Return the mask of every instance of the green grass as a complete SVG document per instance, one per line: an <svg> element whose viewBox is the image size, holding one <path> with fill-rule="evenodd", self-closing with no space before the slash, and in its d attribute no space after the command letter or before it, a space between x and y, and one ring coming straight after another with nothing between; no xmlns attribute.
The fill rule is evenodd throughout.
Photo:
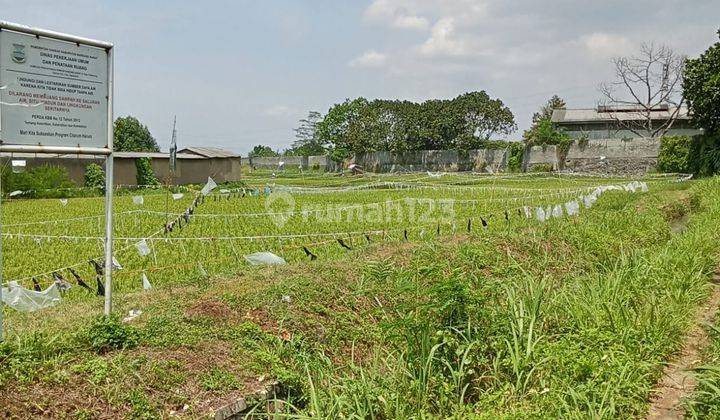
<svg viewBox="0 0 720 420"><path fill-rule="evenodd" d="M694 372L698 379L699 384L692 396L685 402L687 417L695 419L714 418L720 417L720 330L717 325L717 314L716 317L716 324L706 326L711 340L711 346L706 350L704 359L702 365L696 368Z"/></svg>
<svg viewBox="0 0 720 420"><path fill-rule="evenodd" d="M398 225L409 230L409 242L400 231L371 239L348 237L352 252L330 243L311 246L319 258L310 262L299 247L305 242L234 242L237 254L262 249L281 250L291 263L283 267L251 268L234 258L218 265L204 264L211 276L201 279L193 265L217 253L222 257L235 255L229 245L210 243L180 251L173 242L157 244L158 263L129 254L121 259L128 271L146 269L158 286L150 292L140 292L139 284L118 275L117 313L140 308L144 313L131 324L99 323L103 302L75 288L60 306L29 315L8 311L8 341L0 346L0 413L4 416L94 417L104 413L127 418L168 416L171 411L194 417L206 417L211 410L277 382L289 417L419 418L423 417L534 418L637 418L645 416L649 392L689 324L695 308L707 297L707 278L717 264L719 234L715 227L720 211L720 183L717 179L678 184L652 180L650 194L609 192L581 216L540 223L513 216L508 224L502 218L502 209L530 203L516 200L515 187L530 188L521 194L537 195L538 191L614 183L610 180L534 176L500 179L463 176L411 181L418 174L389 178L399 182L441 183L455 186L447 189L376 190L293 195L300 203L372 203L398 197L484 199L482 204L463 207L436 232L437 223ZM397 221L331 223L303 219L286 223L285 232L342 231L397 228ZM193 222L181 235L192 236L279 231L269 224ZM202 213L263 211L264 197L207 202ZM373 182L314 175L303 184L322 187ZM119 232L147 232L154 224L151 218L120 221ZM90 244L69 242L58 246L58 262L71 261L66 249L97 251ZM24 219L39 220L48 216L40 200L28 202ZM477 219L468 233L466 219L495 214L486 230ZM671 234L671 223L684 216L689 221L683 233ZM27 263L9 267L18 277L32 271ZM166 264L189 265L190 269L151 270ZM259 177L246 181L254 186L273 180ZM17 221L24 217L9 211L3 216ZM161 207L154 197L146 198L148 206ZM281 182L300 186L297 179L286 177ZM543 201L551 204L569 199L564 196ZM133 208L119 199L119 210Z"/></svg>

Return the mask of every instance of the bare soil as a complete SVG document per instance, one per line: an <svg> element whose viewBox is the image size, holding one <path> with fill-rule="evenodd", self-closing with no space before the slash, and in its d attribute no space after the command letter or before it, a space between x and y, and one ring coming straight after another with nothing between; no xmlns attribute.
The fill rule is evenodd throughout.
<svg viewBox="0 0 720 420"><path fill-rule="evenodd" d="M691 370L701 363L703 350L709 345L709 337L705 329L705 325L713 323L720 304L720 272L715 274L712 293L708 301L698 309L693 325L686 338L682 349L677 356L665 369L661 380L653 393L647 419L651 420L668 419L684 419L684 413L683 401L692 394L697 385L697 380Z"/></svg>

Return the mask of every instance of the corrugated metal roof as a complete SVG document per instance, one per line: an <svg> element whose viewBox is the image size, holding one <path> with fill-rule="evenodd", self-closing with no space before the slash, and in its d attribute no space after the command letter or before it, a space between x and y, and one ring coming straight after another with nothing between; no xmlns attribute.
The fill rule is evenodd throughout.
<svg viewBox="0 0 720 420"><path fill-rule="evenodd" d="M88 155L66 154L35 153L27 153L5 152L0 152L0 157L7 158L27 159L40 158L49 159L53 158L64 159L80 159L97 160L104 159L104 156L98 155Z"/></svg>
<svg viewBox="0 0 720 420"><path fill-rule="evenodd" d="M191 153L197 155L203 156L207 158L220 158L239 157L239 154L225 149L212 147L199 147L193 146L182 149L178 152L183 153Z"/></svg>
<svg viewBox="0 0 720 420"><path fill-rule="evenodd" d="M0 157L32 158L49 158L72 159L103 159L105 156L94 156L88 155L66 154L36 153L20 153L0 152ZM169 154L161 152L114 152L113 155L117 158L140 158L144 157L165 159L169 159ZM177 153L177 159L185 159L198 160L207 159L207 157L196 154L188 153Z"/></svg>
<svg viewBox="0 0 720 420"><path fill-rule="evenodd" d="M169 159L169 153L157 152L114 152L113 155L118 158L141 158L145 157L152 158L160 158ZM186 153L177 153L176 155L177 159L205 159L205 157L194 154Z"/></svg>
<svg viewBox="0 0 720 420"><path fill-rule="evenodd" d="M646 118L645 112L641 112L634 110L614 110L602 112L598 112L598 109L555 109L550 120L554 123L572 123L613 121L620 120L624 121L645 120ZM651 111L654 119L661 120L667 119L675 113L676 108L666 109L660 109ZM679 110L678 119L690 119L687 108L683 107Z"/></svg>

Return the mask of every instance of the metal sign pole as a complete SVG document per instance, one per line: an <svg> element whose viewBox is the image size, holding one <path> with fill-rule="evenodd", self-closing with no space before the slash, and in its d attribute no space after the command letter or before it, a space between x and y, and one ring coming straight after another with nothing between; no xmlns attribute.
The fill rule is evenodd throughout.
<svg viewBox="0 0 720 420"><path fill-rule="evenodd" d="M2 285L4 281L3 271L2 248L2 214L1 210L2 194L2 185L1 178L2 172L0 166L0 343L4 342L4 305L2 289ZM0 118L0 140L2 140L2 126L1 122L2 118ZM4 85L0 79L0 89L5 89ZM0 115L2 115L2 100L0 100ZM2 52L0 47L0 49L0 55Z"/></svg>
<svg viewBox="0 0 720 420"><path fill-rule="evenodd" d="M1 209L2 197L2 191L1 170L0 173L0 343L4 341L4 320L3 316L4 306L4 302L2 296L2 286L4 277L3 274L2 246L2 213Z"/></svg>
<svg viewBox="0 0 720 420"><path fill-rule="evenodd" d="M11 40L17 40L16 49L12 55L0 54L0 77L10 72L31 74L39 79L69 79L54 72L52 68L32 67L41 62L36 50L27 44L36 43L43 49L59 49L58 54L82 58L84 66L73 67L80 72L88 71L87 80L75 75L69 80L95 85L102 84L103 80L95 80L91 73L102 73L99 52L104 51L107 55L106 67L107 71L107 115L101 116L101 112L93 106L80 109L68 106L69 115L63 115L68 121L81 122L98 122L105 118L107 123L107 141L103 145L102 138L105 134L96 124L72 126L84 128L81 133L76 130L65 135L83 140L75 144L69 140L52 138L47 141L39 136L34 126L26 129L28 117L14 108L15 113L8 113L7 108L0 110L0 119L4 119L2 138L0 142L0 152L94 155L106 156L105 202L106 206L105 271L105 314L109 316L111 309L113 250L113 236L112 201L114 190L113 165L113 43L100 41L17 24L0 20L0 37L7 37ZM72 101L78 103L93 98L92 104L101 103L101 90L91 86L83 87L83 94L91 98L70 95ZM37 113L46 120L59 121L53 109L36 108L32 113ZM4 79L0 85L0 90L12 87L17 90L19 83L14 78L21 76L8 76L11 80ZM45 103L38 101L29 102L18 101L17 105L37 107ZM2 341L2 292L0 288L0 341ZM0 230L0 283L2 283L2 247ZM30 92L44 97L37 87L25 86ZM8 121L12 128L13 136L8 133ZM70 49L86 49L95 50L71 51Z"/></svg>
<svg viewBox="0 0 720 420"><path fill-rule="evenodd" d="M113 168L114 164L113 159L113 83L114 76L113 55L113 49L111 47L106 49L107 53L108 79L108 89L107 102L108 100L107 146L110 152L106 159L105 196L106 218L105 259L105 294L104 315L109 316L112 310L112 281L113 259L113 224L112 220L113 210L113 195L114 191Z"/></svg>

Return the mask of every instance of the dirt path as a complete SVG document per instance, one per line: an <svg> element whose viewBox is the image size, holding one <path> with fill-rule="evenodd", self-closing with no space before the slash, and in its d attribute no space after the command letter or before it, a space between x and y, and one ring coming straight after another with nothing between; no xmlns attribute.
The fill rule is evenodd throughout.
<svg viewBox="0 0 720 420"><path fill-rule="evenodd" d="M665 368L662 379L654 391L647 419L651 420L666 419L684 419L684 410L681 404L694 390L697 384L697 380L690 371L702 361L702 350L709 345L709 338L705 330L705 324L713 322L720 305L720 273L716 273L713 280L713 290L709 300L702 306L698 310L695 317L694 324L686 338L682 349L675 359Z"/></svg>

